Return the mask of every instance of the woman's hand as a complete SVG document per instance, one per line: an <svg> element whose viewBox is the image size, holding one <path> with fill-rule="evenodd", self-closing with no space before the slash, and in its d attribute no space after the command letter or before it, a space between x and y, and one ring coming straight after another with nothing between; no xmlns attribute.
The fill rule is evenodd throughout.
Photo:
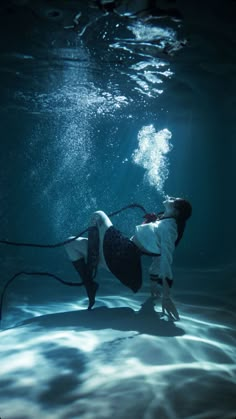
<svg viewBox="0 0 236 419"><path fill-rule="evenodd" d="M157 283L152 280L150 280L150 289L151 297L155 299L156 298L161 297L160 289Z"/></svg>
<svg viewBox="0 0 236 419"><path fill-rule="evenodd" d="M143 216L144 219L143 224L147 224L151 222L155 222L157 219L157 215L154 213L148 213Z"/></svg>
<svg viewBox="0 0 236 419"><path fill-rule="evenodd" d="M164 295L162 299L162 313L163 315L167 314L172 320L179 320L179 315L174 303L170 297Z"/></svg>

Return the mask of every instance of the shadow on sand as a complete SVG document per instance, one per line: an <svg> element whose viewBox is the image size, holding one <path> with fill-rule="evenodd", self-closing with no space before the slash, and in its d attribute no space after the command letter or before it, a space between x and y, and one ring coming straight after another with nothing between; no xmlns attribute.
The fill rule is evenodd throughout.
<svg viewBox="0 0 236 419"><path fill-rule="evenodd" d="M168 321L160 318L161 314L155 311L153 301L150 297L142 305L140 311L134 311L133 309L126 307L113 308L103 307L95 308L91 311L83 310L57 313L35 317L24 321L20 324L18 326L34 324L45 329L78 328L86 328L92 330L99 330L110 329L122 331L136 331L140 334L146 334L154 336L167 336L171 337L178 336L182 336L185 334L184 330L179 327L177 327L173 321Z"/></svg>

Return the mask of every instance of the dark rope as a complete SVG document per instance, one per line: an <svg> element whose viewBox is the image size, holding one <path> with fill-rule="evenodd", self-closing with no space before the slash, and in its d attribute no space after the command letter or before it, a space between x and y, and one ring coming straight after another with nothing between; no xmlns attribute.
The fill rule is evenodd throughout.
<svg viewBox="0 0 236 419"><path fill-rule="evenodd" d="M75 240L79 237L80 237L88 231L88 228L79 233L75 236L71 238L61 242L54 244L39 244L31 243L17 242L5 240L0 240L0 244L4 244L8 245L26 247L49 248L54 248L63 246ZM130 208L140 208L144 213L148 213L147 212L143 206L135 203L126 206L117 211L113 212L107 216L111 217L118 214L123 211Z"/></svg>
<svg viewBox="0 0 236 419"><path fill-rule="evenodd" d="M2 319L2 313L3 299L6 291L8 287L13 281L13 280L19 276L24 275L33 276L31 275L46 276L50 276L52 277L61 283L62 283L69 286L80 286L84 285L83 282L69 282L65 281L57 276L53 274L46 272L28 272L22 271L17 273L9 280L8 280L3 289L0 302L0 323Z"/></svg>
<svg viewBox="0 0 236 419"><path fill-rule="evenodd" d="M83 282L69 282L65 281L53 274L46 272L26 272L22 271L17 273L7 281L4 287L1 295L0 304L0 323L2 319L2 309L4 296L8 286L12 283L14 279L21 275L31 275L46 276L50 276L62 283L66 285L73 286L80 286L84 285ZM86 232L87 232L88 228L87 228L72 238L56 244L51 245L47 245L27 243L23 243L13 242L5 240L1 240L0 243L9 245L18 246L36 247L43 248L54 248L62 246L75 240ZM114 216L127 209L132 208L139 208L146 214L147 212L143 206L134 203L126 206L117 211L114 212L108 215L110 217Z"/></svg>

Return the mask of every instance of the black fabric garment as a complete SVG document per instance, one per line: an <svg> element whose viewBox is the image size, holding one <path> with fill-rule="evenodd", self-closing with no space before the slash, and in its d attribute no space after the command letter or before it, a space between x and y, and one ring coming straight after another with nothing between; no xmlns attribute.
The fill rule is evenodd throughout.
<svg viewBox="0 0 236 419"><path fill-rule="evenodd" d="M117 278L126 286L136 293L140 289L142 285L142 278L141 255L142 253L139 249L130 239L126 237L118 230L112 226L106 231L104 238L103 245L103 250L106 263L109 269L113 274Z"/></svg>

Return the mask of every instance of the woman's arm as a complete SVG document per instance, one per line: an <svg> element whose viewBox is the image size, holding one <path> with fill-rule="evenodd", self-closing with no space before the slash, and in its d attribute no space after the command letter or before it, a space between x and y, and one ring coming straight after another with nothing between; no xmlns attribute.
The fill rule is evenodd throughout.
<svg viewBox="0 0 236 419"><path fill-rule="evenodd" d="M170 297L170 288L165 278L163 281L163 287L162 306L162 313L167 315L174 320L179 320L179 315L174 303Z"/></svg>
<svg viewBox="0 0 236 419"><path fill-rule="evenodd" d="M163 314L167 314L173 319L178 320L179 318L178 312L170 296L173 276L172 271L173 254L174 252L177 233L175 226L169 224L163 224L159 224L157 234L161 249L161 253L160 257L154 258L151 265L149 269L151 284L151 293L154 297L159 294L157 288L156 283L162 285L162 308Z"/></svg>

